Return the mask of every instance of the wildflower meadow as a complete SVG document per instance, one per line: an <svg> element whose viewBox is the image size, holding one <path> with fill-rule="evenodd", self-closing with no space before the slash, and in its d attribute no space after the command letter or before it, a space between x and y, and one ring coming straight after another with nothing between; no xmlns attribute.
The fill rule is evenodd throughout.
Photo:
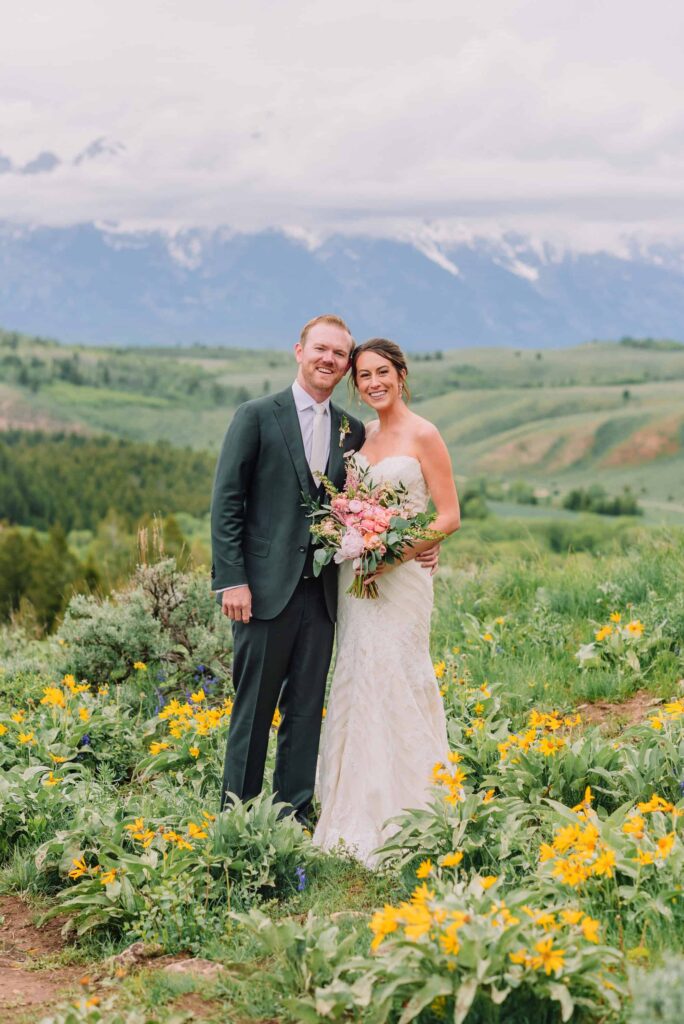
<svg viewBox="0 0 684 1024"><path fill-rule="evenodd" d="M60 936L50 953L27 955L14 973L61 977L50 996L28 1010L19 997L6 1019L62 1024L176 1024L184 1021L516 1024L570 1021L604 1024L681 1021L684 1004L684 601L684 534L674 529L598 524L591 518L566 525L498 521L470 522L444 549L433 621L433 668L448 717L449 761L433 766L430 805L398 816L376 872L363 869L345 849L321 854L301 825L281 815L269 792L220 815L217 804L231 708L230 631L207 590L205 575L168 559L141 566L126 586L108 598L74 596L54 636L36 640L19 622L0 633L0 898L3 907L24 907L33 925ZM271 766L279 722L272 720Z"/></svg>

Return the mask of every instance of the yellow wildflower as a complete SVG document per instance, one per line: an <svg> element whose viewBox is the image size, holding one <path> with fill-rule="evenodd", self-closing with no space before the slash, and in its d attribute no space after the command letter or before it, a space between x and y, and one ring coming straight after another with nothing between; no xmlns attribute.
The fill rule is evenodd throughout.
<svg viewBox="0 0 684 1024"><path fill-rule="evenodd" d="M433 668L435 676L438 680L442 678L446 670L446 662L443 660L433 664Z"/></svg>
<svg viewBox="0 0 684 1024"><path fill-rule="evenodd" d="M445 954L456 956L460 949L460 945L458 937L458 925L454 923L450 925L440 937L439 941L443 951Z"/></svg>
<svg viewBox="0 0 684 1024"><path fill-rule="evenodd" d="M585 790L584 796L582 802L574 807L573 806L573 811L577 811L585 809L591 807L594 798L590 786L587 786Z"/></svg>
<svg viewBox="0 0 684 1024"><path fill-rule="evenodd" d="M48 705L65 708L66 704L66 699L63 690L55 686L48 686L43 689L44 696L41 699L40 703L44 705Z"/></svg>
<svg viewBox="0 0 684 1024"><path fill-rule="evenodd" d="M404 904L402 916L405 937L411 941L417 941L424 935L429 932L432 926L432 917L429 908L424 904L412 904Z"/></svg>
<svg viewBox="0 0 684 1024"><path fill-rule="evenodd" d="M374 937L371 943L371 949L375 951L387 935L395 931L398 926L398 909L386 904L383 910L376 911L371 920L370 927Z"/></svg>
<svg viewBox="0 0 684 1024"><path fill-rule="evenodd" d="M442 857L439 864L443 867L454 867L459 865L463 859L463 852L459 851L446 854Z"/></svg>
<svg viewBox="0 0 684 1024"><path fill-rule="evenodd" d="M621 620L621 615L619 612L615 611L611 613L610 618L611 622L615 623L619 623Z"/></svg>
<svg viewBox="0 0 684 1024"><path fill-rule="evenodd" d="M584 936L586 940L595 944L599 942L599 934L600 922L587 915L583 918L581 926Z"/></svg>
<svg viewBox="0 0 684 1024"><path fill-rule="evenodd" d="M425 879L432 873L433 869L433 863L429 858L423 861L422 861L416 871L416 877L419 879Z"/></svg>
<svg viewBox="0 0 684 1024"><path fill-rule="evenodd" d="M21 724L25 717L25 712L22 710L18 710L20 711L15 712L11 715L11 719L17 724Z"/></svg>
<svg viewBox="0 0 684 1024"><path fill-rule="evenodd" d="M626 625L625 630L627 634L633 637L641 637L644 631L644 625L638 620L633 620Z"/></svg>
<svg viewBox="0 0 684 1024"><path fill-rule="evenodd" d="M482 887L485 891L489 889L498 880L498 876L491 875L487 876L479 877L479 881Z"/></svg>
<svg viewBox="0 0 684 1024"><path fill-rule="evenodd" d="M202 827L191 821L189 821L187 828L188 834L191 839L196 839L207 838L208 834Z"/></svg>
<svg viewBox="0 0 684 1024"><path fill-rule="evenodd" d="M415 888L411 897L411 903L418 905L424 905L435 897L434 891L428 888L427 883L423 882L423 884Z"/></svg>
<svg viewBox="0 0 684 1024"><path fill-rule="evenodd" d="M612 625L605 625L595 632L594 636L597 642L601 642L613 633L613 629Z"/></svg>
<svg viewBox="0 0 684 1024"><path fill-rule="evenodd" d="M592 866L592 870L595 875L605 875L609 877L613 877L613 869L616 861L616 857L614 851L608 848L604 848Z"/></svg>
<svg viewBox="0 0 684 1024"><path fill-rule="evenodd" d="M79 716L82 721L87 722L90 717L90 713L87 708L81 707L78 712Z"/></svg>
<svg viewBox="0 0 684 1024"><path fill-rule="evenodd" d="M666 813L674 810L674 805L663 798L654 793L649 801L638 803L638 810L643 813L658 812L658 811Z"/></svg>
<svg viewBox="0 0 684 1024"><path fill-rule="evenodd" d="M0 736L4 735L7 731L8 731L6 726L2 723L0 723Z"/></svg>
<svg viewBox="0 0 684 1024"><path fill-rule="evenodd" d="M564 853L575 845L580 835L580 827L576 824L570 824L560 828L555 837L553 842L553 846L556 851L560 853Z"/></svg>
<svg viewBox="0 0 684 1024"><path fill-rule="evenodd" d="M66 762L67 758L62 756L50 753L50 757L55 764L60 764Z"/></svg>
<svg viewBox="0 0 684 1024"><path fill-rule="evenodd" d="M194 758L198 758L200 754L200 748L196 746L193 746L189 748L189 754Z"/></svg>
<svg viewBox="0 0 684 1024"><path fill-rule="evenodd" d="M512 963L515 964L526 966L528 962L529 958L526 949L521 949L510 953L509 957Z"/></svg>
<svg viewBox="0 0 684 1024"><path fill-rule="evenodd" d="M639 865L642 866L652 865L655 861L655 854L649 851L638 850L636 860Z"/></svg>
<svg viewBox="0 0 684 1024"><path fill-rule="evenodd" d="M661 859L666 859L671 852L675 841L675 833L674 831L658 839L657 844L658 849L657 856Z"/></svg>
<svg viewBox="0 0 684 1024"><path fill-rule="evenodd" d="M204 690L200 688L197 692L191 694L190 698L192 702L196 703L200 703L206 700L206 696Z"/></svg>
<svg viewBox="0 0 684 1024"><path fill-rule="evenodd" d="M125 830L133 833L141 831L144 829L144 819L141 817L135 819L135 821L124 826Z"/></svg>
<svg viewBox="0 0 684 1024"><path fill-rule="evenodd" d="M18 739L21 744L30 744L35 742L33 730L29 732L19 732Z"/></svg>
<svg viewBox="0 0 684 1024"><path fill-rule="evenodd" d="M543 842L540 847L540 862L543 863L556 858L556 851L553 846L545 842Z"/></svg>
<svg viewBox="0 0 684 1024"><path fill-rule="evenodd" d="M48 775L42 780L42 784L47 787L51 787L59 784L62 780L61 778L54 776L54 774L51 770Z"/></svg>
<svg viewBox="0 0 684 1024"><path fill-rule="evenodd" d="M100 883L105 886L115 881L117 870L112 868L111 870L104 872L100 877Z"/></svg>
<svg viewBox="0 0 684 1024"><path fill-rule="evenodd" d="M202 810L201 814L207 821L212 822L216 820L216 815L204 810Z"/></svg>
<svg viewBox="0 0 684 1024"><path fill-rule="evenodd" d="M558 973L563 969L565 952L561 949L553 949L553 935L546 939L536 943L535 946L540 964L544 969L546 974L549 975L554 972Z"/></svg>
<svg viewBox="0 0 684 1024"><path fill-rule="evenodd" d="M652 728L656 730L662 730L664 723L662 717L659 715L654 715L649 717L649 722Z"/></svg>
<svg viewBox="0 0 684 1024"><path fill-rule="evenodd" d="M584 915L582 911L570 909L561 910L561 917L564 923L572 926L580 922Z"/></svg>
<svg viewBox="0 0 684 1024"><path fill-rule="evenodd" d="M136 661L133 665L134 670L139 671L145 671L147 668L147 664L142 661Z"/></svg>
<svg viewBox="0 0 684 1024"><path fill-rule="evenodd" d="M622 831L626 834L632 836L636 839L642 839L644 835L644 818L632 812L632 813L622 827Z"/></svg>
<svg viewBox="0 0 684 1024"><path fill-rule="evenodd" d="M574 887L582 884L588 876L589 872L583 865L572 859L559 859L554 866L553 873L554 877L559 877L563 883Z"/></svg>
<svg viewBox="0 0 684 1024"><path fill-rule="evenodd" d="M494 636L490 633L488 632L484 634L483 635L482 639L487 642L491 644L494 640Z"/></svg>
<svg viewBox="0 0 684 1024"><path fill-rule="evenodd" d="M150 744L149 749L151 754L155 756L164 750L169 748L170 744L166 742L154 741Z"/></svg>
<svg viewBox="0 0 684 1024"><path fill-rule="evenodd" d="M76 879L84 875L89 873L88 868L83 857L77 859L73 859L71 863L75 866L68 872L69 878Z"/></svg>
<svg viewBox="0 0 684 1024"><path fill-rule="evenodd" d="M282 718L281 715L280 710L276 707L274 714L271 724L273 728L278 729L281 723Z"/></svg>

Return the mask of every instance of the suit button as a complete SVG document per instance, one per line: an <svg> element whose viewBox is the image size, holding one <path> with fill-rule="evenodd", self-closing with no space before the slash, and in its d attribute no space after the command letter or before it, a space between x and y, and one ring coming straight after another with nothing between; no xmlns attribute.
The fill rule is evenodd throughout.
<svg viewBox="0 0 684 1024"><path fill-rule="evenodd" d="M299 546L299 549L298 549L300 553L305 553L306 551L306 547L304 546Z"/></svg>

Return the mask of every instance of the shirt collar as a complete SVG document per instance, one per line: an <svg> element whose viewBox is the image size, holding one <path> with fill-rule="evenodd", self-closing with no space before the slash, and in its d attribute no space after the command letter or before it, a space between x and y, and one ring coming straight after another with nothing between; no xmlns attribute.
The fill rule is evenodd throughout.
<svg viewBox="0 0 684 1024"><path fill-rule="evenodd" d="M317 404L321 404L325 406L326 412L329 412L330 402L330 398L325 399L323 403L316 403L315 399L295 380L292 385L292 390L297 410L301 412L307 409L312 408Z"/></svg>

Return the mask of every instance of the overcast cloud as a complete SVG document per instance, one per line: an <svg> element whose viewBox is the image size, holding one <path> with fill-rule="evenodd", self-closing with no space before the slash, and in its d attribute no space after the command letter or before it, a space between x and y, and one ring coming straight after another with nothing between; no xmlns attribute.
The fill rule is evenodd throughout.
<svg viewBox="0 0 684 1024"><path fill-rule="evenodd" d="M68 0L17 5L0 0L0 151L13 166L0 175L0 219L51 225L94 220L144 227L204 225L250 230L270 226L301 228L313 238L335 226L399 234L417 222L438 222L433 231L458 234L467 225L508 225L530 230L569 232L586 240L615 239L627 230L659 236L684 234L684 8L677 2L619 0L467 0L349 0L308 2L244 0ZM126 149L72 164L75 156L100 136ZM43 150L63 161L49 173L20 173Z"/></svg>

